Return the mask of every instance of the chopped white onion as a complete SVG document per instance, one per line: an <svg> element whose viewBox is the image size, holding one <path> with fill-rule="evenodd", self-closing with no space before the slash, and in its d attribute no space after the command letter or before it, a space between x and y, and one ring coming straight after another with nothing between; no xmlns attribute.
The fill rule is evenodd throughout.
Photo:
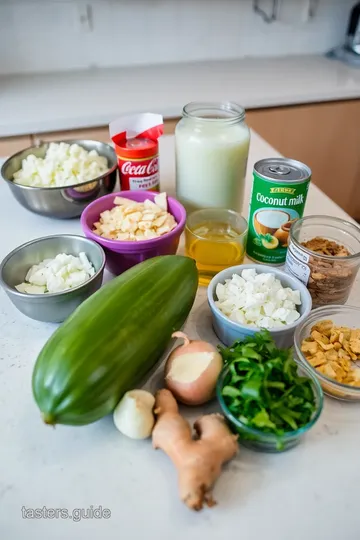
<svg viewBox="0 0 360 540"><path fill-rule="evenodd" d="M109 169L106 157L101 156L94 150L88 151L77 144L62 143L50 143L48 149L44 158L37 157L33 154L28 155L22 162L22 168L18 171L14 173L13 178L14 183L34 187L59 187L73 185L92 180L98 177Z"/></svg>
<svg viewBox="0 0 360 540"><path fill-rule="evenodd" d="M88 259L85 253L81 252L78 256L68 255L64 253L59 254L53 259L46 259L30 268L27 273L24 282L14 287L20 292L31 294L37 294L61 292L78 286L83 284L95 274L95 269Z"/></svg>
<svg viewBox="0 0 360 540"><path fill-rule="evenodd" d="M295 322L301 315L295 306L301 305L300 291L283 286L273 273L256 273L255 269L244 269L240 276L235 274L223 284L218 284L216 288L217 301L215 303L219 310L231 320L241 324L269 329L281 327Z"/></svg>

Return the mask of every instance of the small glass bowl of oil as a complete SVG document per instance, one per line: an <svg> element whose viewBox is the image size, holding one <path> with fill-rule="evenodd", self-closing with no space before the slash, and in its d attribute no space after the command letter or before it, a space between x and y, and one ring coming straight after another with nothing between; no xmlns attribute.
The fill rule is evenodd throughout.
<svg viewBox="0 0 360 540"><path fill-rule="evenodd" d="M209 208L192 212L188 217L185 229L185 243L186 255L194 259L196 263L199 274L199 284L207 286L213 277L219 272L229 267L242 264L244 258L248 229L248 223L240 214L232 210L215 208Z"/></svg>

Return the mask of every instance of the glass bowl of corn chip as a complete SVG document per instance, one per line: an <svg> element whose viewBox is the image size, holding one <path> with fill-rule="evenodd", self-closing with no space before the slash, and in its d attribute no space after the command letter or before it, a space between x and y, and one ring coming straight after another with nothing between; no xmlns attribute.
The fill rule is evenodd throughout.
<svg viewBox="0 0 360 540"><path fill-rule="evenodd" d="M85 236L99 243L104 249L106 256L106 265L109 271L116 275L120 274L136 264L153 257L164 255L172 255L176 253L181 235L185 227L186 213L184 208L178 201L164 193L159 193L147 191L124 191L101 197L86 207L81 216L81 224Z"/></svg>
<svg viewBox="0 0 360 540"><path fill-rule="evenodd" d="M316 374L324 392L332 397L347 401L353 401L360 400L360 309L356 307L340 305L334 305L314 309L306 320L296 328L294 339L295 350L298 359L308 365Z"/></svg>

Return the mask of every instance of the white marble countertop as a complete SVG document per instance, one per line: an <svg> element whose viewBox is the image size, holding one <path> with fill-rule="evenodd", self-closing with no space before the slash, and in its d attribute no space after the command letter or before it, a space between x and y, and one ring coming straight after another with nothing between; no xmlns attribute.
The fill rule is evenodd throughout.
<svg viewBox="0 0 360 540"><path fill-rule="evenodd" d="M318 422L299 447L280 455L263 454L241 448L238 457L227 466L217 484L214 493L219 505L199 513L192 513L178 500L175 470L165 454L152 450L150 441L132 441L121 436L114 427L110 416L86 427L58 426L53 430L42 423L31 393L31 375L36 356L56 326L33 321L20 314L0 290L0 538L4 540L22 540L33 538L40 540L122 540L169 540L190 540L238 537L247 540L356 540L359 526L358 509L360 470L357 465L360 442L360 424L359 407L326 398L323 412ZM1 225L0 259L19 244L42 235L61 233L81 233L79 220L64 221L47 219L30 213L18 205L3 182L0 186L0 221ZM27 509L43 508L86 509L91 506L111 509L110 519L84 519L76 523L71 519L25 519ZM192 336L215 340L209 325L209 312L201 290L186 327ZM313 185L310 190L306 210L307 214L320 213L346 218L346 214ZM173 139L166 136L161 142L161 171L162 187L172 193L174 184ZM244 211L246 216L253 163L260 158L280 155L260 138L253 133L250 155ZM360 285L358 280L353 288L352 303L360 306ZM190 420L203 411L186 409L185 414ZM152 389L162 377L157 373L148 384Z"/></svg>
<svg viewBox="0 0 360 540"><path fill-rule="evenodd" d="M360 98L360 69L348 66L338 61L319 56L292 56L279 58L259 59L252 58L237 60L108 69L99 69L59 73L0 77L0 137L98 126L105 125L118 116L135 112L148 111L161 113L167 118L180 116L182 108L189 101L215 101L232 100L241 104L247 109L254 108L356 98Z"/></svg>

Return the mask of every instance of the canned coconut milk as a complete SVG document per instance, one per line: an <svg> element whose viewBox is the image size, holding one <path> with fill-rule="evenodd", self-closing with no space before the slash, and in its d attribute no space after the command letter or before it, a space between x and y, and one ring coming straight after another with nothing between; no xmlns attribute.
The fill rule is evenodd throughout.
<svg viewBox="0 0 360 540"><path fill-rule="evenodd" d="M254 166L252 191L250 201L248 238L247 243L247 256L260 263L275 265L281 265L285 263L290 228L292 223L303 216L306 199L311 178L311 171L309 167L296 160L284 158L271 158L258 161Z"/></svg>

